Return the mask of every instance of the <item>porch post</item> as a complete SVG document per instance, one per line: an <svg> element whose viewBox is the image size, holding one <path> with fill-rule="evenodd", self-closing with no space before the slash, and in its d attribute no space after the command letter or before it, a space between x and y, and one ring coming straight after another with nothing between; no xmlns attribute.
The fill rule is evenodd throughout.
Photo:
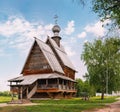
<svg viewBox="0 0 120 112"><path fill-rule="evenodd" d="M72 86L72 90L73 90L73 86L74 84L75 83L71 82L72 84L71 88Z"/></svg>
<svg viewBox="0 0 120 112"><path fill-rule="evenodd" d="M75 91L75 82L73 82L73 85Z"/></svg>
<svg viewBox="0 0 120 112"><path fill-rule="evenodd" d="M70 91L70 79L68 82L68 88Z"/></svg>
<svg viewBox="0 0 120 112"><path fill-rule="evenodd" d="M59 86L59 78L57 78L57 85L58 89L60 89Z"/></svg>
<svg viewBox="0 0 120 112"><path fill-rule="evenodd" d="M66 80L66 88L68 91L69 82L70 81Z"/></svg>
<svg viewBox="0 0 120 112"><path fill-rule="evenodd" d="M22 85L20 88L20 99L22 99Z"/></svg>
<svg viewBox="0 0 120 112"><path fill-rule="evenodd" d="M62 80L62 89L64 89L64 80Z"/></svg>
<svg viewBox="0 0 120 112"><path fill-rule="evenodd" d="M46 89L48 85L48 79L46 79Z"/></svg>
<svg viewBox="0 0 120 112"><path fill-rule="evenodd" d="M10 85L12 85L12 82L10 82Z"/></svg>
<svg viewBox="0 0 120 112"><path fill-rule="evenodd" d="M20 93L21 95L20 89L20 85L18 88L18 99L20 99Z"/></svg>
<svg viewBox="0 0 120 112"><path fill-rule="evenodd" d="M72 88L72 83L71 85L72 82L70 80L70 87L69 85L71 91Z"/></svg>
<svg viewBox="0 0 120 112"><path fill-rule="evenodd" d="M11 95L13 101L14 99L14 94L12 90Z"/></svg>
<svg viewBox="0 0 120 112"><path fill-rule="evenodd" d="M27 85L26 94L27 100L28 98L28 87Z"/></svg>

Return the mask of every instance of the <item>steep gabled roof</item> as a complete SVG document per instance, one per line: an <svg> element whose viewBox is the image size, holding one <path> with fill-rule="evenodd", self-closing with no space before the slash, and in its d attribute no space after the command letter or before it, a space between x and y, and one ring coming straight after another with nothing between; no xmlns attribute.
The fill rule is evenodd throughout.
<svg viewBox="0 0 120 112"><path fill-rule="evenodd" d="M64 73L61 66L55 56L55 55L51 49L47 44L40 40L36 38L35 39L34 43L32 47L34 46L35 42L37 43L40 49L43 53L49 64L53 72L55 71L60 73L64 74ZM28 59L31 52L32 48L31 48L30 52L24 65L22 72L23 74L23 71L27 62Z"/></svg>
<svg viewBox="0 0 120 112"><path fill-rule="evenodd" d="M64 73L61 66L58 61L55 55L51 49L47 44L40 40L36 38L36 41L39 46L43 52L51 67L53 71L56 71L64 74Z"/></svg>
<svg viewBox="0 0 120 112"><path fill-rule="evenodd" d="M76 71L75 68L69 59L69 57L68 57L66 52L65 51L63 46L61 44L59 48L58 46L54 40L49 37L48 38L46 42L49 41L51 44L53 48L56 52L59 57L64 65L70 68L75 71Z"/></svg>

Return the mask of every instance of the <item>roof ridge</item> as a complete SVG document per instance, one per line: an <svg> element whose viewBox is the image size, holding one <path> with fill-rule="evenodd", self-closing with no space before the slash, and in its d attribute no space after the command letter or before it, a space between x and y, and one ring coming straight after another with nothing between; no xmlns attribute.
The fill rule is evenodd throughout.
<svg viewBox="0 0 120 112"><path fill-rule="evenodd" d="M61 50L63 49L55 46L57 45L53 45L55 44L51 41L54 41L50 38L48 38L52 46L55 50L59 57L63 63L64 65L73 70L76 71L74 66L70 60L67 54L64 50L65 49ZM62 54L61 55L61 53L62 53Z"/></svg>
<svg viewBox="0 0 120 112"><path fill-rule="evenodd" d="M47 44L41 40L35 37L34 38L43 43L51 49L50 46L48 45ZM40 48L43 49L45 51L55 56L55 54L50 52L50 51L48 51L43 48ZM51 50L52 51L52 50Z"/></svg>
<svg viewBox="0 0 120 112"><path fill-rule="evenodd" d="M37 40L43 42L41 43L47 44L45 42L36 37L34 37L36 41Z"/></svg>
<svg viewBox="0 0 120 112"><path fill-rule="evenodd" d="M54 46L53 43L52 46L54 46L57 49L66 54L67 54L66 52L60 49L59 47ZM48 38L51 41L51 40L53 41L49 36ZM60 47L64 47L60 44ZM52 42L51 42L52 43Z"/></svg>

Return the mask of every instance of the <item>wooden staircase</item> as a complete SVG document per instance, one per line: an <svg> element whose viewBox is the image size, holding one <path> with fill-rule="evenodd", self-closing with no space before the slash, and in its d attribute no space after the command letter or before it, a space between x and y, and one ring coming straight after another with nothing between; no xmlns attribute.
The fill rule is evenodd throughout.
<svg viewBox="0 0 120 112"><path fill-rule="evenodd" d="M31 90L27 96L27 99L30 99L35 93L37 89L37 85L35 85L32 90Z"/></svg>

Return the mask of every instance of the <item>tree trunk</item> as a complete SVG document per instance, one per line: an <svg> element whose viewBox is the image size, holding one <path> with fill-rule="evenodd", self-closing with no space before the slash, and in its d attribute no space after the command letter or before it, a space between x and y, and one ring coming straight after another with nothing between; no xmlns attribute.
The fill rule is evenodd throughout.
<svg viewBox="0 0 120 112"><path fill-rule="evenodd" d="M102 91L101 98L102 101L104 98L104 91Z"/></svg>

